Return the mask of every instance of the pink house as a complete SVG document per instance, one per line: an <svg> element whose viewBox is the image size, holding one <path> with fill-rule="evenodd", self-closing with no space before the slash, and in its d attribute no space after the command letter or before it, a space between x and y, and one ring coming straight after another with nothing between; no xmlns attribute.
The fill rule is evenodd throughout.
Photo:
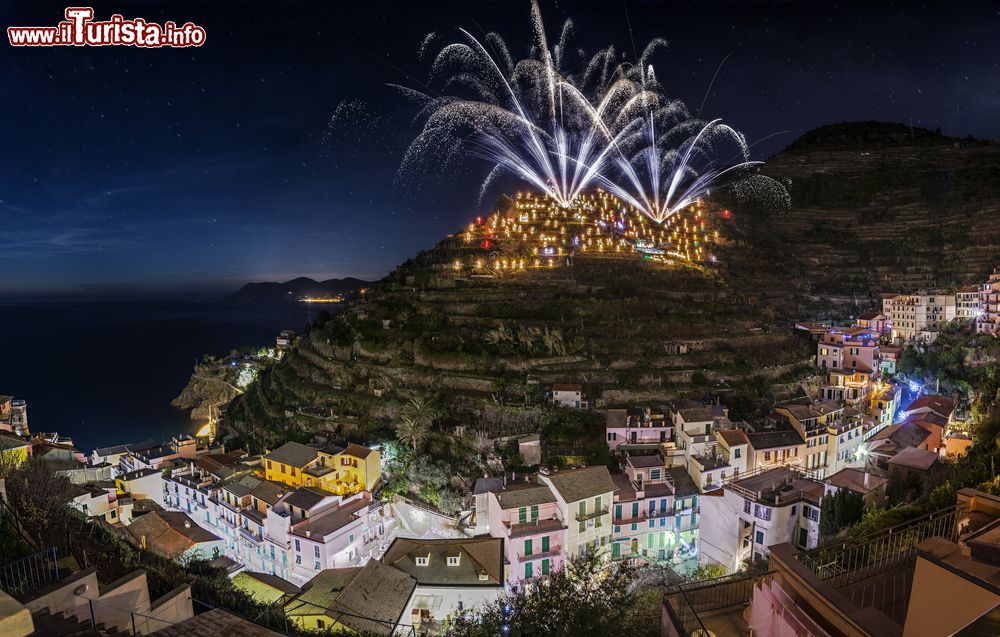
<svg viewBox="0 0 1000 637"><path fill-rule="evenodd" d="M529 482L508 484L504 490L490 493L488 504L490 524L490 535L504 539L504 549L508 565L506 577L508 586L548 576L552 571L562 568L564 561L564 550L567 528L559 512L556 497L547 485Z"/></svg>
<svg viewBox="0 0 1000 637"><path fill-rule="evenodd" d="M876 369L879 353L878 332L870 328L859 327L844 329L834 328L826 332L817 345L816 366L821 369L846 369L871 372Z"/></svg>

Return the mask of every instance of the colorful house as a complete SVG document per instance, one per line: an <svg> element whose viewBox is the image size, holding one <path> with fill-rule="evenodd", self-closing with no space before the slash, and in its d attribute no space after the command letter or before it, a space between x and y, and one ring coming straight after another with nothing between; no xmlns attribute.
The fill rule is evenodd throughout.
<svg viewBox="0 0 1000 637"><path fill-rule="evenodd" d="M345 449L334 444L319 448L295 442L288 442L264 456L265 478L294 486L315 486L338 495L349 495L366 490L371 491L376 489L381 477L381 460L379 452L356 444L349 444Z"/></svg>
<svg viewBox="0 0 1000 637"><path fill-rule="evenodd" d="M560 512L556 496L548 485L531 482L511 483L501 490L487 494L487 505L490 535L503 539L508 569L505 579L509 584L546 577L553 571L562 567L567 526Z"/></svg>

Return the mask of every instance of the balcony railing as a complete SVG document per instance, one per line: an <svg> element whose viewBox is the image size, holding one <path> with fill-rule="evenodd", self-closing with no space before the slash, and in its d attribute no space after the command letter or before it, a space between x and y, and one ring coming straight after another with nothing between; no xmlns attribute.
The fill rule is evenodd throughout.
<svg viewBox="0 0 1000 637"><path fill-rule="evenodd" d="M950 507L903 524L846 542L833 544L799 554L798 560L817 576L837 588L845 587L902 564L913 558L918 544L931 537L939 536L954 540L956 531L956 507Z"/></svg>
<svg viewBox="0 0 1000 637"><path fill-rule="evenodd" d="M576 521L584 521L600 517L608 514L609 510L607 507L602 507L599 509L597 509L588 513L581 514L578 512L575 516Z"/></svg>
<svg viewBox="0 0 1000 637"><path fill-rule="evenodd" d="M549 531L559 530L565 528L564 522L558 517L542 519L530 521L512 523L508 521L503 522L507 528L511 537L522 535L527 535Z"/></svg>
<svg viewBox="0 0 1000 637"><path fill-rule="evenodd" d="M551 546L548 551L534 552L529 555L521 552L517 552L517 557L519 562L523 562L540 559L553 557L561 553L562 547L557 545L555 546Z"/></svg>

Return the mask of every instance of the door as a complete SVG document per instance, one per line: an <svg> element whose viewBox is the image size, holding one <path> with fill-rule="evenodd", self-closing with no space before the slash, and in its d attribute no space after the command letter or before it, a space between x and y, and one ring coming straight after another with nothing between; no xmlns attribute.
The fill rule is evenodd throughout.
<svg viewBox="0 0 1000 637"><path fill-rule="evenodd" d="M808 534L806 529L800 527L799 532L799 541L798 543L800 548L807 548L808 538Z"/></svg>

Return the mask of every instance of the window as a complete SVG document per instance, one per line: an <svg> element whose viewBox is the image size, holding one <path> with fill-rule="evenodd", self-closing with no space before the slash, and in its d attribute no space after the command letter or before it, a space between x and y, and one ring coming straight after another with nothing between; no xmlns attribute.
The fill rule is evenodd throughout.
<svg viewBox="0 0 1000 637"><path fill-rule="evenodd" d="M764 460L766 461L770 461L771 457L771 452L769 451L765 451L764 454Z"/></svg>
<svg viewBox="0 0 1000 637"><path fill-rule="evenodd" d="M301 549L300 545L300 541L299 539L295 539L294 546L295 544L295 549L296 551L300 551Z"/></svg>
<svg viewBox="0 0 1000 637"><path fill-rule="evenodd" d="M733 449L733 457L739 459L737 458L741 458L741 450L740 448L737 448Z"/></svg>
<svg viewBox="0 0 1000 637"><path fill-rule="evenodd" d="M302 560L301 555L298 555L297 553L295 563L300 565L302 562Z"/></svg>
<svg viewBox="0 0 1000 637"><path fill-rule="evenodd" d="M526 557L532 555L533 545L533 539L526 539L524 542L524 553Z"/></svg>
<svg viewBox="0 0 1000 637"><path fill-rule="evenodd" d="M623 505L619 504L615 506L615 520L621 520L622 518L622 506Z"/></svg>
<svg viewBox="0 0 1000 637"><path fill-rule="evenodd" d="M280 469L282 474L286 473L286 465L282 464L280 464Z"/></svg>
<svg viewBox="0 0 1000 637"><path fill-rule="evenodd" d="M531 520L534 522L538 520L539 514L539 509L538 505L532 505L531 508Z"/></svg>
<svg viewBox="0 0 1000 637"><path fill-rule="evenodd" d="M314 570L318 571L322 570L320 561L316 560L314 563Z"/></svg>
<svg viewBox="0 0 1000 637"><path fill-rule="evenodd" d="M550 536L542 536L542 543L541 547L542 553L546 553L550 551Z"/></svg>
<svg viewBox="0 0 1000 637"><path fill-rule="evenodd" d="M771 509L768 507L755 504L754 507L754 516L765 521L769 521L771 518Z"/></svg>
<svg viewBox="0 0 1000 637"><path fill-rule="evenodd" d="M653 480L659 480L661 476L661 470L659 469L652 469L650 473L650 479Z"/></svg>
<svg viewBox="0 0 1000 637"><path fill-rule="evenodd" d="M429 562L429 556L418 556L414 559L417 566L427 566Z"/></svg>
<svg viewBox="0 0 1000 637"><path fill-rule="evenodd" d="M634 518L638 517L639 513L639 503L637 502L633 502L632 509L632 517Z"/></svg>
<svg viewBox="0 0 1000 637"><path fill-rule="evenodd" d="M320 558L320 549L318 545L315 545L314 548L314 557L318 558L319 556Z"/></svg>
<svg viewBox="0 0 1000 637"><path fill-rule="evenodd" d="M355 536L353 533L349 535L349 543L353 543L355 540Z"/></svg>
<svg viewBox="0 0 1000 637"><path fill-rule="evenodd" d="M270 470L274 467L272 467L272 462L269 460L267 460L267 469Z"/></svg>
<svg viewBox="0 0 1000 637"><path fill-rule="evenodd" d="M325 628L325 624L324 620L320 619L316 620L317 625L317 629L323 629Z"/></svg>
<svg viewBox="0 0 1000 637"><path fill-rule="evenodd" d="M520 507L518 513L519 524L525 524L527 520L527 507Z"/></svg>
<svg viewBox="0 0 1000 637"><path fill-rule="evenodd" d="M447 558L447 566L458 566L460 563L460 555L448 555Z"/></svg>
<svg viewBox="0 0 1000 637"><path fill-rule="evenodd" d="M614 432L609 432L607 435L607 440L610 441L615 441L616 439L617 434Z"/></svg>
<svg viewBox="0 0 1000 637"><path fill-rule="evenodd" d="M601 496L597 496L594 500L594 504L595 512L598 512L602 510L602 500Z"/></svg>
<svg viewBox="0 0 1000 637"><path fill-rule="evenodd" d="M744 503L744 512L748 514L751 512L751 503L749 500L745 500Z"/></svg>
<svg viewBox="0 0 1000 637"><path fill-rule="evenodd" d="M112 520L116 519L117 515L116 511L114 510L112 510L108 513L110 513L110 517Z"/></svg>
<svg viewBox="0 0 1000 637"><path fill-rule="evenodd" d="M297 468L293 467L290 470L291 476L294 477L296 476L296 469Z"/></svg>
<svg viewBox="0 0 1000 637"><path fill-rule="evenodd" d="M542 560L541 565L541 569L542 575L549 575L550 571L550 560L547 558Z"/></svg>
<svg viewBox="0 0 1000 637"><path fill-rule="evenodd" d="M580 501L579 503L578 512L578 516L583 518L586 514L586 501Z"/></svg>
<svg viewBox="0 0 1000 637"><path fill-rule="evenodd" d="M533 563L529 562L525 564L524 579L528 579L532 578L533 574Z"/></svg>
<svg viewBox="0 0 1000 637"><path fill-rule="evenodd" d="M756 543L760 545L764 545L764 535L763 531L756 531Z"/></svg>

